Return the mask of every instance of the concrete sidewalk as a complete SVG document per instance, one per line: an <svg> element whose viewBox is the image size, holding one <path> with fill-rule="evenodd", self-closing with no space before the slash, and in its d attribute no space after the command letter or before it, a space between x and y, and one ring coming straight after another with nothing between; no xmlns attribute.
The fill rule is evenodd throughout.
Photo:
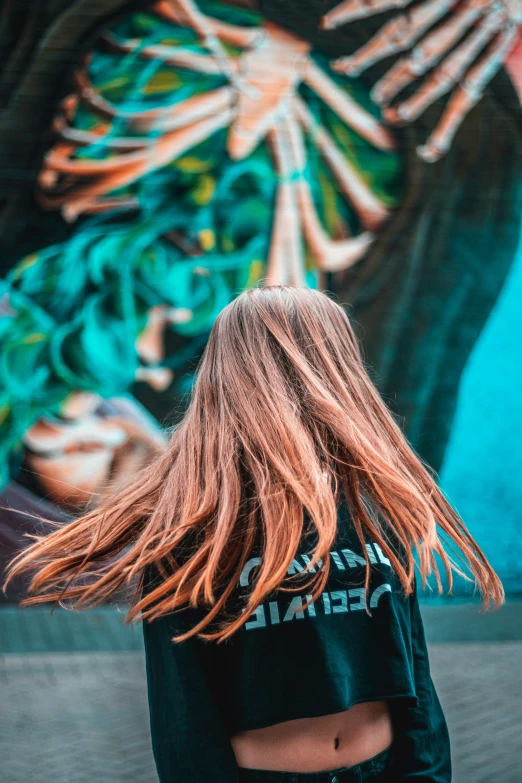
<svg viewBox="0 0 522 783"><path fill-rule="evenodd" d="M57 610L51 618L48 609L4 607L0 610L0 669L2 704L0 716L1 783L157 783L150 745L145 675L140 625L130 629L122 624L122 615L107 607L80 614ZM522 783L522 692L522 602L513 602L494 613L478 616L476 607L465 604L421 606L429 644L432 675L447 718L452 740L454 783Z"/></svg>

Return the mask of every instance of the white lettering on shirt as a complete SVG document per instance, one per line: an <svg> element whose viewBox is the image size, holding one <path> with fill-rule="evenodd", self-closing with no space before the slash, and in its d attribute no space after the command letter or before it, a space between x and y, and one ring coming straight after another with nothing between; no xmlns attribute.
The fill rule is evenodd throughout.
<svg viewBox="0 0 522 783"><path fill-rule="evenodd" d="M325 591L321 594L323 614L328 615L353 612L366 609L365 592L363 587L346 590ZM301 619L305 618L304 603L311 600L312 595L294 596L287 607L282 622L288 622L294 619ZM263 603L251 614L256 618L245 623L246 630L267 627L267 615ZM389 582L378 586L371 594L369 603L371 608L377 607L383 594L392 592L392 588ZM281 609L280 602L271 600L268 604L268 613L270 620L270 625L280 624ZM316 610L316 602L312 602L307 610L309 618L314 618L318 616Z"/></svg>
<svg viewBox="0 0 522 783"><path fill-rule="evenodd" d="M303 606L312 599L311 595L293 597L289 603L283 599L270 601L266 604L259 604L243 627L248 630L261 628L303 618L343 614L366 609L367 605L364 586L345 590L323 591L320 595L321 603L313 602L304 611ZM330 554L334 570L343 571L366 566L366 558L350 549L344 548L339 551L331 551ZM323 567L323 560L318 560L316 567L310 567L311 557L306 554L298 554L292 561L287 572L290 575L307 571L314 573ZM381 547L375 542L365 544L370 564L381 563L391 568L391 562L384 554ZM392 593L392 587L388 582L376 587L369 597L369 608L377 608L384 593ZM253 557L245 564L240 577L240 585L245 588L249 585L252 569L262 562L260 557ZM305 565L298 561L298 556ZM315 611L317 605L319 612Z"/></svg>
<svg viewBox="0 0 522 783"><path fill-rule="evenodd" d="M303 604L301 596L295 596L291 601L286 613L283 618L283 622L289 621L296 617L300 619L304 618Z"/></svg>
<svg viewBox="0 0 522 783"><path fill-rule="evenodd" d="M391 585L387 584L383 584L378 587L373 593L371 597L370 604L370 608L374 608L378 605L379 599L384 592L392 592Z"/></svg>
<svg viewBox="0 0 522 783"><path fill-rule="evenodd" d="M257 607L253 613L256 619L245 622L245 627L247 630L264 627L266 626L266 619L264 605L260 603Z"/></svg>
<svg viewBox="0 0 522 783"><path fill-rule="evenodd" d="M343 613L349 611L348 606L347 595L345 589L340 591L334 591L330 593L331 600L333 605L333 613Z"/></svg>

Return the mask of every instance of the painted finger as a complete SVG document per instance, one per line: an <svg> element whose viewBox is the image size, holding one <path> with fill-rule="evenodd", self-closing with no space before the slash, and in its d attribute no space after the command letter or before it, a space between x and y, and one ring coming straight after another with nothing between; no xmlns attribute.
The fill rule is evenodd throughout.
<svg viewBox="0 0 522 783"><path fill-rule="evenodd" d="M363 225L370 230L375 230L385 220L389 213L387 209L362 179L355 167L347 160L328 133L314 118L301 98L295 97L293 103L296 116L303 129L310 134L310 138L332 172L345 196L349 199Z"/></svg>
<svg viewBox="0 0 522 783"><path fill-rule="evenodd" d="M42 191L55 189L60 176L60 172L47 165L47 156L44 160L44 164L38 176L38 184ZM66 141L59 141L53 146L52 151L66 159L76 152L76 145Z"/></svg>
<svg viewBox="0 0 522 783"><path fill-rule="evenodd" d="M305 83L312 88L317 95L325 101L339 117L368 141L376 147L383 150L390 150L394 148L394 141L390 131L381 124L375 117L365 110L323 72L320 68L310 61L307 65L304 78Z"/></svg>
<svg viewBox="0 0 522 783"><path fill-rule="evenodd" d="M371 232L365 231L356 236L340 240L334 240L329 237L323 228L317 214L309 184L302 178L297 184L297 191L304 236L313 253L319 267L322 271L336 272L347 269L352 266L363 257L373 242L375 237Z"/></svg>
<svg viewBox="0 0 522 783"><path fill-rule="evenodd" d="M217 30L214 24L214 20L202 13L193 0L166 0L164 4L160 1L160 11L168 13L165 9L169 6L177 19L181 19L184 24L192 28L201 38L203 43L213 57L219 72L226 76L239 92L248 91L248 86L239 78L234 58L229 56L219 37L223 33L224 27L218 23Z"/></svg>
<svg viewBox="0 0 522 783"><path fill-rule="evenodd" d="M303 133L295 117L289 115L285 118L285 122L288 138L288 153L292 162L292 168L295 174L295 186L303 236L313 253L318 266L323 271L334 272L347 269L363 257L367 250L374 240L374 235L367 231L355 237L350 237L340 240L335 240L328 236L321 223L316 210L310 186L303 175L306 164L306 152L303 137Z"/></svg>
<svg viewBox="0 0 522 783"><path fill-rule="evenodd" d="M221 41L232 44L239 47L246 48L256 43L259 38L264 34L262 28L258 27L242 27L218 20L210 17L206 17L207 31L211 30L214 35ZM190 25L191 21L180 11L179 7L168 0L160 0L160 2L155 3L152 9L155 14L168 21L181 26Z"/></svg>
<svg viewBox="0 0 522 783"><path fill-rule="evenodd" d="M138 199L133 197L112 197L102 199L93 202L87 207L83 211L84 214L100 214L108 212L139 210L140 208L140 203Z"/></svg>
<svg viewBox="0 0 522 783"><path fill-rule="evenodd" d="M201 94L197 94L169 106L162 106L134 111L122 109L101 96L99 92L92 86L86 71L83 69L75 74L75 81L82 102L106 119L123 118L129 127L136 131L145 132L152 130L159 130L164 131L174 130L222 109L231 104L233 97L232 87L224 87Z"/></svg>
<svg viewBox="0 0 522 783"><path fill-rule="evenodd" d="M376 83L371 92L371 97L377 104L386 105L402 89L409 83L416 78L415 63L410 55L401 59ZM413 9L409 15L412 27L411 42L415 43L420 37L427 30L453 7L455 0L431 0Z"/></svg>
<svg viewBox="0 0 522 783"><path fill-rule="evenodd" d="M487 84L500 68L517 41L519 34L518 25L510 24L494 41L490 46L486 54L470 71L454 93L438 125L427 141L425 145L417 148L417 154L427 162L433 162L445 155L451 145L454 136L468 112L480 99Z"/></svg>
<svg viewBox="0 0 522 783"><path fill-rule="evenodd" d="M63 123L59 123L55 120L53 124L53 129L61 140L67 141L74 145L74 150L78 147L83 147L103 143L104 147L109 150L119 152L126 152L144 148L152 144L153 140L147 137L134 137L130 138L111 136L110 131L104 134L100 134L71 127Z"/></svg>
<svg viewBox="0 0 522 783"><path fill-rule="evenodd" d="M374 87L371 94L372 99L378 104L385 105L402 89L428 70L440 60L470 28L473 24L482 14L485 6L490 0L468 0L462 8L453 14L451 18L426 35L407 57L400 60ZM452 7L453 3L448 3L443 9L441 0L439 8L435 2L424 17L418 21L412 14L412 19L419 29L423 32ZM416 34L415 41L420 36Z"/></svg>
<svg viewBox="0 0 522 783"><path fill-rule="evenodd" d="M45 164L47 169L56 171L62 174L73 175L80 177L93 177L99 175L104 175L126 170L132 165L153 157L157 151L169 138L173 140L177 139L176 132L187 126L196 127L198 121L208 120L212 123L214 118L218 116L230 106L230 100L223 94L219 103L214 100L214 95L209 92L206 96L206 110L202 115L201 110L197 121L191 119L182 123L181 127L169 132L159 139L149 139L147 145L141 145L136 149L117 155L99 160L81 158L72 159L60 149L54 147L46 157Z"/></svg>
<svg viewBox="0 0 522 783"><path fill-rule="evenodd" d="M456 0L428 0L428 2L419 6L409 13L402 14L386 23L368 42L350 56L342 57L332 62L331 67L335 70L351 76L356 76L371 65L389 56L410 48L435 21L443 16Z"/></svg>
<svg viewBox="0 0 522 783"><path fill-rule="evenodd" d="M345 24L347 22L374 15L393 8L403 8L410 4L413 0L345 0L322 17L319 28L328 30L333 29Z"/></svg>
<svg viewBox="0 0 522 783"><path fill-rule="evenodd" d="M415 39L414 30L409 19L406 15L401 15L387 23L364 45L352 54L332 61L331 66L335 71L354 77L358 75L373 64L389 56L407 49Z"/></svg>
<svg viewBox="0 0 522 783"><path fill-rule="evenodd" d="M115 190L135 181L151 171L158 169L180 156L187 150L229 124L234 116L234 111L229 110L202 120L186 128L174 131L159 138L153 148L140 153L132 153L133 159L124 169L106 173L75 189L73 193L57 196L54 207L62 205L62 213L67 221L73 221L94 202Z"/></svg>
<svg viewBox="0 0 522 783"><path fill-rule="evenodd" d="M107 34L104 39L111 47L115 51L122 53L130 53L135 52L141 57L154 60L159 59L168 65L184 68L200 73L216 75L225 73L220 63L210 55L198 53L188 48L158 44L143 46L142 39L131 39L119 40Z"/></svg>
<svg viewBox="0 0 522 783"><path fill-rule="evenodd" d="M383 113L387 121L392 123L413 121L431 104L437 99L448 92L458 83L475 59L501 28L502 24L502 13L500 12L484 18L481 23L465 41L451 53L426 81L422 85L412 97L396 106L385 109Z"/></svg>
<svg viewBox="0 0 522 783"><path fill-rule="evenodd" d="M295 183L291 144L285 122L283 119L274 125L268 137L274 154L275 167L280 179L277 191L272 233L265 285L286 284L305 285L305 273L299 211Z"/></svg>

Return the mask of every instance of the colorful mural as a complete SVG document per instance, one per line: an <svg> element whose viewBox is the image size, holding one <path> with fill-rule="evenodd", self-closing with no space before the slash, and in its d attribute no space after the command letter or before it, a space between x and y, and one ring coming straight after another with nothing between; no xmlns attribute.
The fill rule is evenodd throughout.
<svg viewBox="0 0 522 783"><path fill-rule="evenodd" d="M460 497L457 477L474 453L468 446L455 454L453 437L462 379L471 365L518 252L522 203L520 137L518 4L429 0L402 11L386 0L324 4L321 0L162 0L155 3L110 1L102 6L44 1L3 12L11 37L2 65L0 137L0 239L3 248L0 287L0 503L0 558L5 561L22 544L22 533L31 528L17 508L60 520L98 501L109 485L122 481L145 460L166 447L171 411L183 410L198 359L216 315L236 295L252 285L288 282L330 290L352 314L374 379L417 451L441 474L451 496ZM486 534L484 548L502 577L505 551L513 549L508 526L502 542ZM522 569L510 571L510 590L522 589ZM472 531L479 522L474 504L463 517Z"/></svg>

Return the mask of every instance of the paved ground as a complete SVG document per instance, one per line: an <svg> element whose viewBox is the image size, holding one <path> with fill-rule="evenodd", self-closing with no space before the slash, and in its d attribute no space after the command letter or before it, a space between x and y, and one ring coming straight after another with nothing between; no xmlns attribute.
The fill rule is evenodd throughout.
<svg viewBox="0 0 522 783"><path fill-rule="evenodd" d="M2 708L0 712L0 780L5 783L157 783L150 747L144 666L140 627L129 629L121 624L121 614L107 608L79 614L57 610L50 618L48 610L0 608L0 682ZM422 607L429 644L432 673L449 724L456 783L522 783L522 688L522 602L513 602L494 613L479 615L476 608L463 603Z"/></svg>

